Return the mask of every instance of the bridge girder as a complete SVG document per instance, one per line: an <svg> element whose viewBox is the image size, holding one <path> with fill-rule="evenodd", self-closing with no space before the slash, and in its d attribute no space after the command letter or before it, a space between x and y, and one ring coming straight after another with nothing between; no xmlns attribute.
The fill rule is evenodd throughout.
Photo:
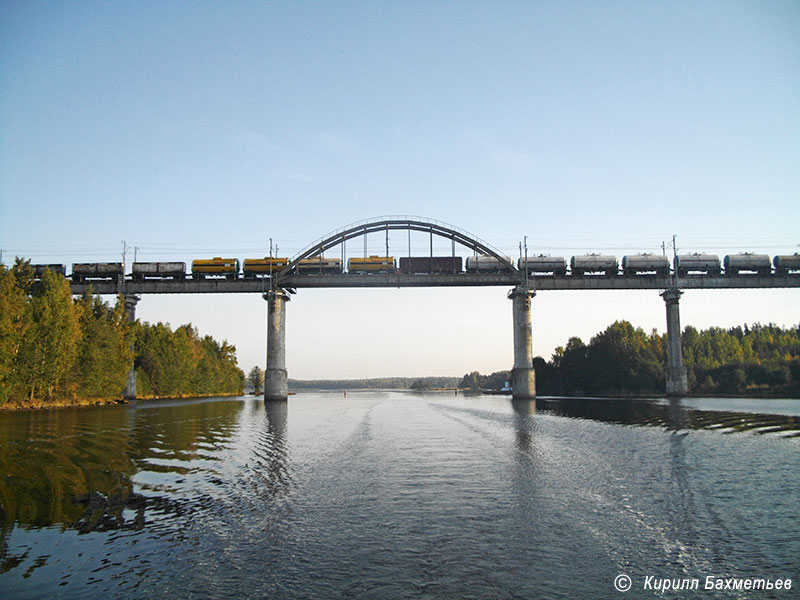
<svg viewBox="0 0 800 600"><path fill-rule="evenodd" d="M380 217L376 219L355 223L338 230L311 245L291 259L289 263L276 275L277 282L283 277L288 276L301 260L323 254L327 250L353 239L373 233L400 230L416 231L431 234L457 243L485 256L494 257L512 273L517 273L519 269L496 249L471 234L444 223L419 217Z"/></svg>

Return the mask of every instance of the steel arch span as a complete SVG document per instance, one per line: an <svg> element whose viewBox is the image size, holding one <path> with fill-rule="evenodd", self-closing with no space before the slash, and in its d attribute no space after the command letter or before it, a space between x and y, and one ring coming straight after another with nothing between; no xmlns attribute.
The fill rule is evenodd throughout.
<svg viewBox="0 0 800 600"><path fill-rule="evenodd" d="M431 234L452 241L468 248L481 255L494 257L511 272L517 272L517 267L495 248L471 234L461 229L443 222L418 216L383 216L358 222L343 227L312 243L292 258L289 262L278 274L278 278L288 275L292 272L299 261L323 254L325 251L351 240L372 233L399 230L417 231Z"/></svg>

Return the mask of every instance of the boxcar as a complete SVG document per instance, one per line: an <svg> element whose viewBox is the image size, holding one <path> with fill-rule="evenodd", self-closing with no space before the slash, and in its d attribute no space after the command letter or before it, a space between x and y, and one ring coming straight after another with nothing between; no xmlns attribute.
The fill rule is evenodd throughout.
<svg viewBox="0 0 800 600"><path fill-rule="evenodd" d="M409 274L428 274L457 273L462 271L462 258L459 256L433 256L417 257L412 256L399 258L399 268L402 273Z"/></svg>

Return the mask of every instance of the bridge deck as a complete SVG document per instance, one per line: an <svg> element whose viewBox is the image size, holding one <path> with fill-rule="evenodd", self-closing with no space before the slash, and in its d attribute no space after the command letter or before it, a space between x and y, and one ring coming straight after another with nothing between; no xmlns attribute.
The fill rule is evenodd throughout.
<svg viewBox="0 0 800 600"><path fill-rule="evenodd" d="M454 274L345 274L323 275L291 275L276 280L276 286L291 289L314 288L380 288L425 287L513 286L520 284L520 273L458 273ZM95 294L120 294L253 293L263 293L269 289L269 279L237 280L214 279L173 281L167 280L126 281L122 282L99 281L71 284L73 294L81 294L90 286ZM546 276L529 278L529 286L536 290L608 290L667 289L675 286L672 276L607 276L562 277ZM767 288L800 288L800 274L766 275L741 274L716 276L694 275L680 277L678 283L679 289L744 289Z"/></svg>

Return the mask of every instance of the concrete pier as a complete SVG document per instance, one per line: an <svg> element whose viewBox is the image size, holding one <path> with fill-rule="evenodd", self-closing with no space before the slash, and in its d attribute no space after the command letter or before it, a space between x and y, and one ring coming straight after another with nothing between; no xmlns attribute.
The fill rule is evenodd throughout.
<svg viewBox="0 0 800 600"><path fill-rule="evenodd" d="M664 291L661 295L666 303L667 321L667 358L666 391L667 396L682 396L688 392L688 385L686 369L683 364L679 310L679 300L682 292L675 288Z"/></svg>
<svg viewBox="0 0 800 600"><path fill-rule="evenodd" d="M267 330L267 357L264 386L264 400L288 400L288 375L286 367L285 326L286 303L290 298L284 290L278 289L267 292L263 297L268 303Z"/></svg>
<svg viewBox="0 0 800 600"><path fill-rule="evenodd" d="M535 373L533 368L532 353L531 298L536 294L524 285L519 285L507 294L513 305L513 329L514 351L514 365L512 371L512 397L516 400L535 399Z"/></svg>
<svg viewBox="0 0 800 600"><path fill-rule="evenodd" d="M137 396L137 377L134 363L132 363L127 377L125 387L123 391L123 398L126 400L135 400ZM127 294L123 296L128 323L135 323L135 310L137 305L141 298L133 294ZM133 341L131 347L133 350Z"/></svg>

